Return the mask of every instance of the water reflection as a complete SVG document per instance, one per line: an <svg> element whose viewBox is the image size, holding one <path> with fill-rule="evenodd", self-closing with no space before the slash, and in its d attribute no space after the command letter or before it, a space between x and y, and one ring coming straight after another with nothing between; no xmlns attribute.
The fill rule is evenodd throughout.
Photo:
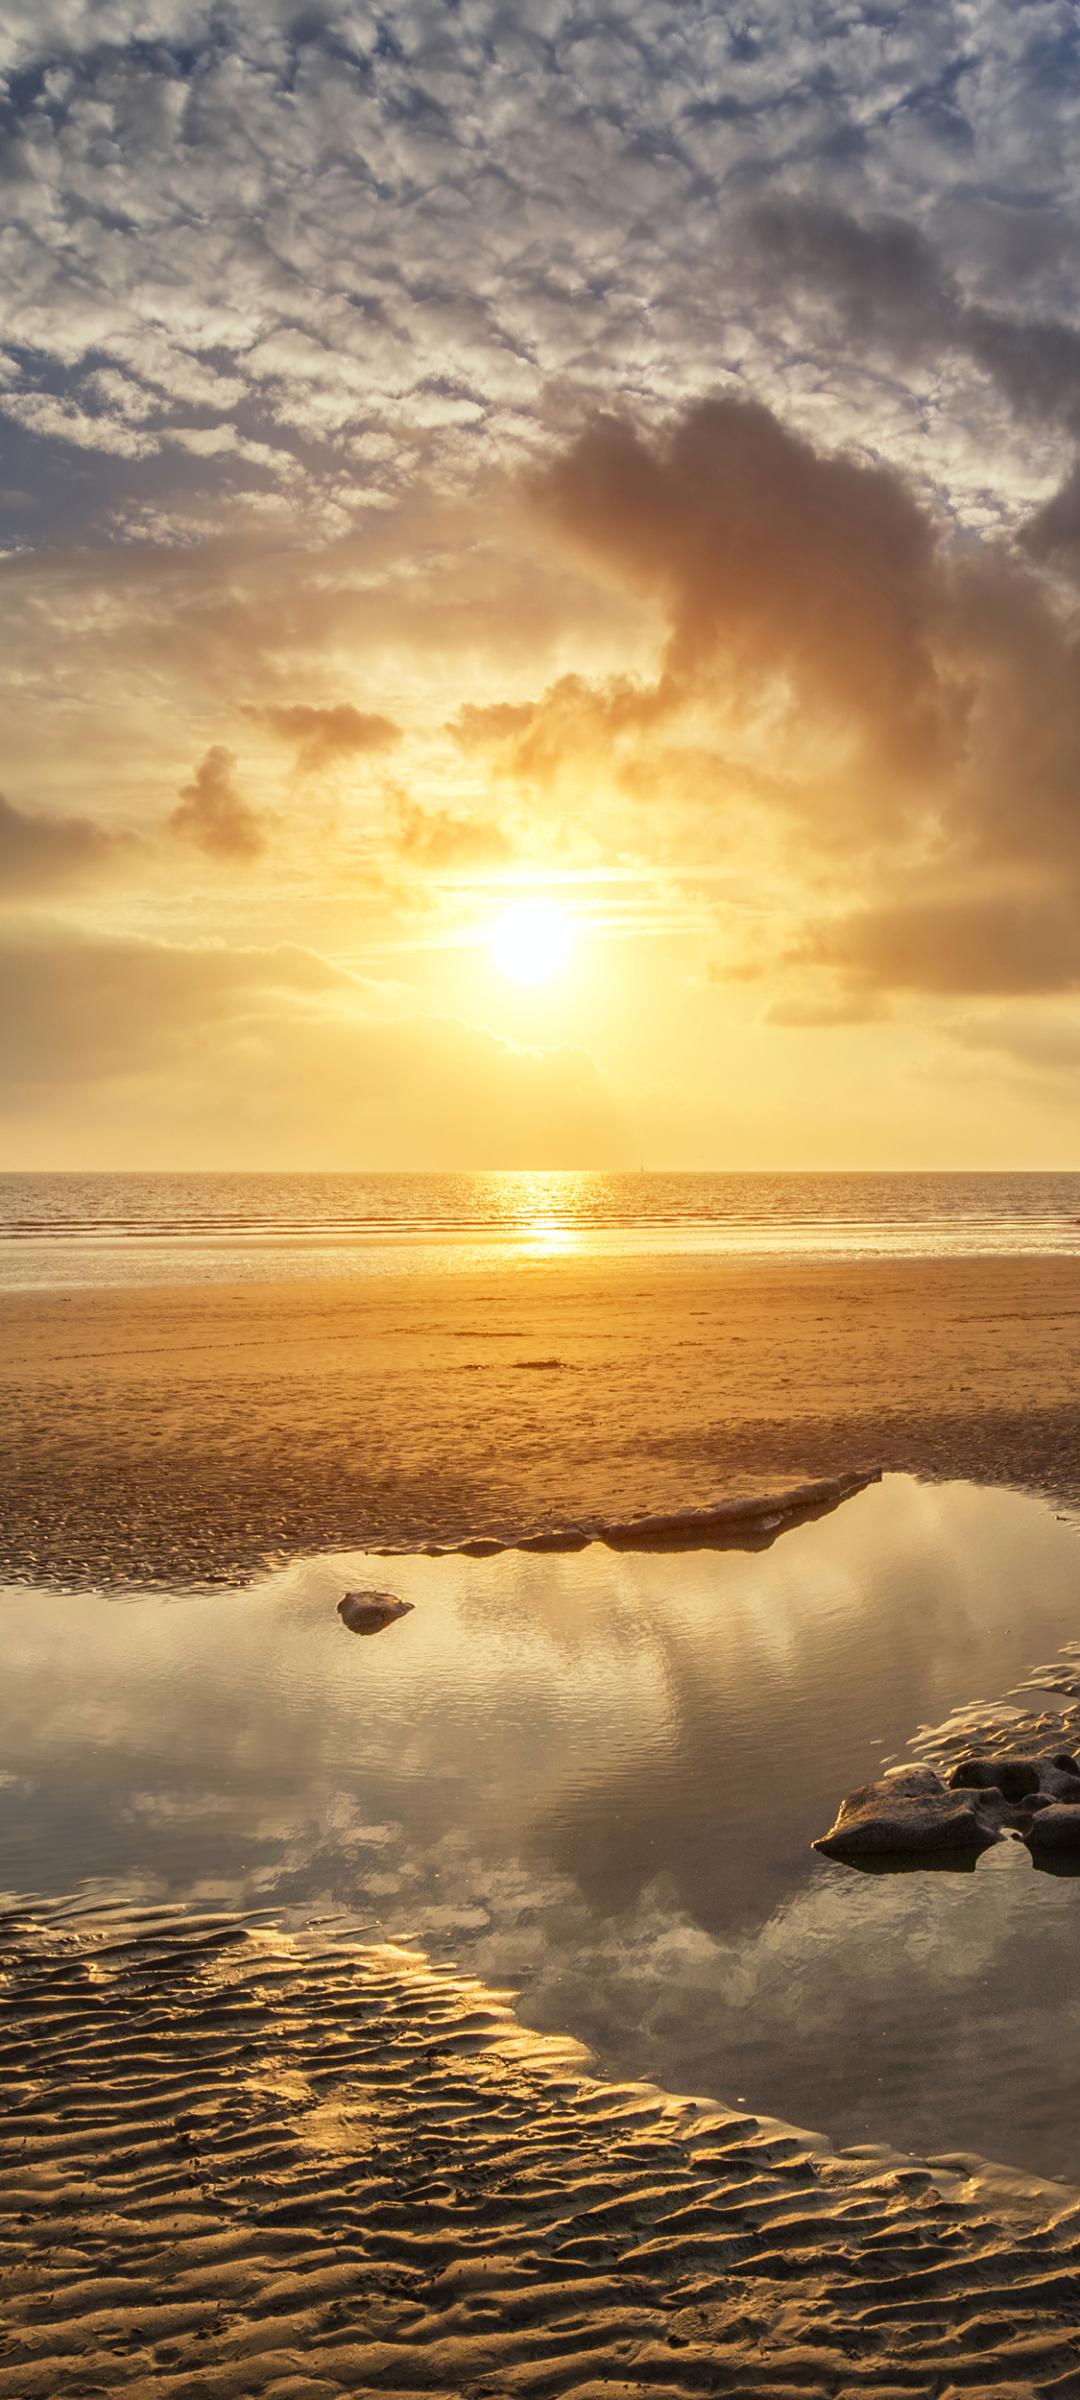
<svg viewBox="0 0 1080 2400"><path fill-rule="evenodd" d="M88 1877L146 1895L270 1902L306 1913L335 1904L520 1990L527 2019L587 2038L610 2067L775 2110L852 2141L888 2138L908 2147L967 2147L1080 2180L1075 2121L1077 1883L1033 1872L1026 1851L1002 1844L971 1873L858 1876L810 1853L842 1794L906 1747L916 1727L983 1693L995 1699L1080 1630L1080 1548L1073 1530L1024 1497L887 1479L821 1522L790 1532L768 1552L642 1556L594 1548L573 1556L309 1561L240 1594L110 1601L13 1591L3 1597L7 1674L1 1702L0 1879L12 1889L59 1892ZM335 1614L344 1589L391 1582L415 1607L372 1641L354 1641Z"/></svg>

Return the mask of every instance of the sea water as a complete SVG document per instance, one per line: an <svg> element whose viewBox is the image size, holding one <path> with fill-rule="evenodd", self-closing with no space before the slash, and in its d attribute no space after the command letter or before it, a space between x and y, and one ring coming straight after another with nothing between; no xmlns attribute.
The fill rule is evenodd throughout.
<svg viewBox="0 0 1080 2400"><path fill-rule="evenodd" d="M373 1174L12 1174L0 1176L0 1289L195 1282L464 1270L517 1259L707 1255L880 1257L1069 1254L1080 1251L1080 1173L805 1174L540 1172L536 1173Z"/></svg>
<svg viewBox="0 0 1080 2400"><path fill-rule="evenodd" d="M972 1701L1000 1704L1033 1666L1080 1639L1080 1531L1022 1494L887 1477L820 1521L783 1533L765 1553L618 1554L599 1544L570 1556L317 1557L232 1592L102 1595L11 1588L0 1596L0 1883L14 1892L266 1908L288 1924L340 1914L375 1938L411 1941L516 1993L526 2022L588 2041L602 2069L787 2117L847 2143L888 2141L915 2152L967 2149L1080 2183L1080 1878L1037 1872L1023 1847L1005 1843L964 1870L860 1874L811 1850L845 1793L906 1753L919 1728ZM350 1635L336 1613L345 1589L375 1583L413 1601L412 1612L370 1639Z"/></svg>

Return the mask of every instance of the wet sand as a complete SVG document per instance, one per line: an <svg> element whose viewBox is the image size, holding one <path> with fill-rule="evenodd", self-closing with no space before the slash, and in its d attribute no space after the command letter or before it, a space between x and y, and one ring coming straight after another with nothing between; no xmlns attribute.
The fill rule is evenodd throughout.
<svg viewBox="0 0 1080 2400"><path fill-rule="evenodd" d="M99 1582L243 1577L269 1561L328 1548L435 1543L684 1508L874 1466L1029 1487L1074 1505L1080 1500L1080 1259L547 1262L439 1278L374 1274L363 1281L0 1294L0 1572Z"/></svg>
<svg viewBox="0 0 1080 2400"><path fill-rule="evenodd" d="M817 2136L701 2103L589 2080L575 2046L522 2034L497 1998L400 1950L318 1938L306 1947L231 1920L155 1914L128 1923L59 1914L3 1921L0 2195L4 2248L0 2400L43 2400L122 2390L137 2400L333 2399L338 2393L436 2394L442 2399L685 2400L696 2394L1050 2394L1077 2390L1080 2202L1056 2186L970 2175L970 2162L833 2153Z"/></svg>

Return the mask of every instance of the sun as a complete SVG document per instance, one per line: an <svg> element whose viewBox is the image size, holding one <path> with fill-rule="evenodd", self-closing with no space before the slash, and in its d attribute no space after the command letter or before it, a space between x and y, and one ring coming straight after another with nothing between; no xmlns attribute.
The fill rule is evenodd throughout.
<svg viewBox="0 0 1080 2400"><path fill-rule="evenodd" d="M539 983L554 977L566 964L570 949L570 929L561 913L547 902L521 902L506 909L491 931L489 941L494 960L506 975L521 983Z"/></svg>

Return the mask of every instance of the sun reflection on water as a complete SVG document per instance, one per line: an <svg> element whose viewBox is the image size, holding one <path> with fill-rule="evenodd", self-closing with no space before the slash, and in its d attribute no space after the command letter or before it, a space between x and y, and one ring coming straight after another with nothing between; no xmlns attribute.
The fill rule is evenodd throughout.
<svg viewBox="0 0 1080 2400"><path fill-rule="evenodd" d="M611 1178L599 1171L568 1172L552 1170L497 1174L490 1177L492 1214L505 1234L520 1241L528 1255L539 1257L567 1257L581 1254L587 1246L588 1235L602 1211L604 1195Z"/></svg>

